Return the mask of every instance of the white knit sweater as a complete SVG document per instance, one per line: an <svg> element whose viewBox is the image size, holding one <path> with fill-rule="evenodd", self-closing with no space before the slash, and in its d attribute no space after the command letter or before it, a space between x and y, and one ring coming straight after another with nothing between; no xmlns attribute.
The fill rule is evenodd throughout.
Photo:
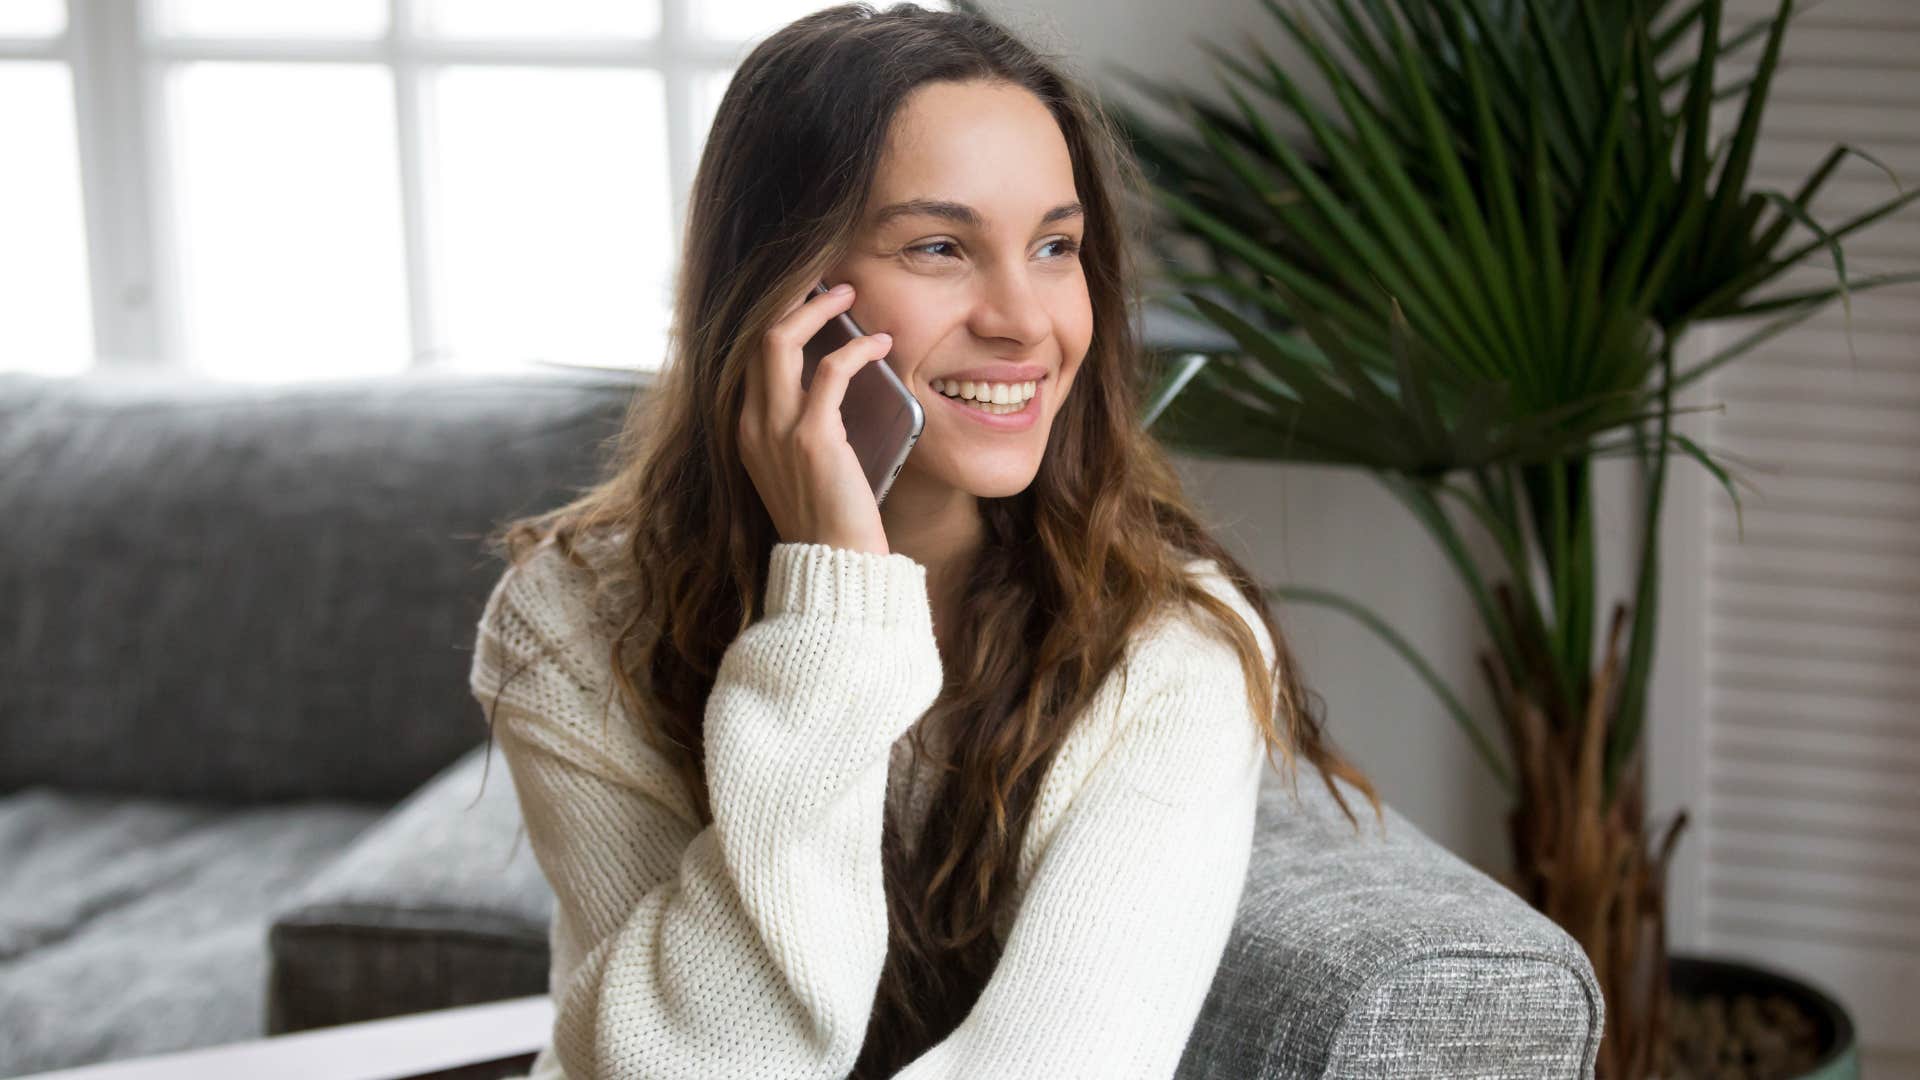
<svg viewBox="0 0 1920 1080"><path fill-rule="evenodd" d="M533 1063L533 1078L844 1078L858 1058L888 944L881 855L883 814L897 814L911 842L929 815L934 772L916 768L907 738L942 686L923 565L902 554L877 555L815 544L779 544L772 551L763 617L730 643L706 707L704 740L714 824L700 828L687 789L615 694L606 654L614 625L591 609L586 576L549 542L494 587L479 626L469 685L483 707L497 704L495 736L508 763L533 851L556 896L550 979L557 1017L550 1041ZM1130 643L1126 675L1109 678L1071 731L1043 783L1017 868L1017 892L997 923L1004 953L981 997L959 1028L896 1075L911 1080L1025 1078L1171 1078L1226 946L1249 864L1257 793L1268 762L1232 648L1192 614L1160 617ZM1188 567L1248 622L1272 662L1265 629L1209 560Z"/></svg>

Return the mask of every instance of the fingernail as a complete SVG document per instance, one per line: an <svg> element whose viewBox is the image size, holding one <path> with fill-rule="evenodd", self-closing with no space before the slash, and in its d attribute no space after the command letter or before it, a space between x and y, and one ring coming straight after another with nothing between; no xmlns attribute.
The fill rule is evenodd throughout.
<svg viewBox="0 0 1920 1080"><path fill-rule="evenodd" d="M852 285L843 282L833 287L830 291L836 295L845 295L852 292Z"/></svg>
<svg viewBox="0 0 1920 1080"><path fill-rule="evenodd" d="M891 340L891 335L885 332L877 332L871 336L878 342L882 344L890 344Z"/></svg>

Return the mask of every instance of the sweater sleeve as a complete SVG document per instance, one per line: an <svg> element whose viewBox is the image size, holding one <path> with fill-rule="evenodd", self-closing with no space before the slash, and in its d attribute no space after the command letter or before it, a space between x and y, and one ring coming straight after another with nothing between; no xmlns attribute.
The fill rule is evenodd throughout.
<svg viewBox="0 0 1920 1080"><path fill-rule="evenodd" d="M1117 735L1066 808L1025 889L997 967L971 1011L952 1033L896 1073L897 1080L957 1080L969 1077L1048 1077L1057 1080L1167 1080L1172 1077L1213 980L1234 923L1249 864L1258 794L1267 759L1233 654L1223 645L1165 652Z"/></svg>
<svg viewBox="0 0 1920 1080"><path fill-rule="evenodd" d="M511 655L514 642L487 629L500 620L491 601L476 653L474 690L487 701L497 667L530 661L525 690L501 698L502 742L533 848L574 937L580 960L555 976L553 1050L568 1077L844 1077L858 1057L888 944L880 846L890 747L932 703L942 681L922 566L902 554L877 555L813 544L778 544L772 551L764 616L741 633L723 656L704 718L712 825L697 828L684 796L667 785L665 770L590 752L595 741L579 731L593 688L565 663ZM565 646L550 641L538 651L566 658Z"/></svg>

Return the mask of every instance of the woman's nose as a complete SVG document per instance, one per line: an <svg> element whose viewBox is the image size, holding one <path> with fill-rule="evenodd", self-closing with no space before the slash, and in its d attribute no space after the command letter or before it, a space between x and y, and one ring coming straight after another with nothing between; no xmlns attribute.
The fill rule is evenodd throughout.
<svg viewBox="0 0 1920 1080"><path fill-rule="evenodd" d="M1008 270L986 275L979 300L975 305L973 321L975 334L984 338L1008 338L1029 346L1045 339L1051 321L1041 297L1025 269Z"/></svg>

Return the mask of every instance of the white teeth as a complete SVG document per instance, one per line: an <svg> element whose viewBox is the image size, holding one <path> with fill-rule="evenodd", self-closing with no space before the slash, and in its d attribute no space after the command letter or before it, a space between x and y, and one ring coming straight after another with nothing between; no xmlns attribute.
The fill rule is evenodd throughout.
<svg viewBox="0 0 1920 1080"><path fill-rule="evenodd" d="M998 415L1020 412L1026 408L1028 402L1024 401L1016 403L996 403L971 400L965 400L965 407Z"/></svg>
<svg viewBox="0 0 1920 1080"><path fill-rule="evenodd" d="M969 380L935 379L931 384L936 391L949 396L991 404L1020 406L1035 394L1038 379L1019 383L993 383Z"/></svg>

